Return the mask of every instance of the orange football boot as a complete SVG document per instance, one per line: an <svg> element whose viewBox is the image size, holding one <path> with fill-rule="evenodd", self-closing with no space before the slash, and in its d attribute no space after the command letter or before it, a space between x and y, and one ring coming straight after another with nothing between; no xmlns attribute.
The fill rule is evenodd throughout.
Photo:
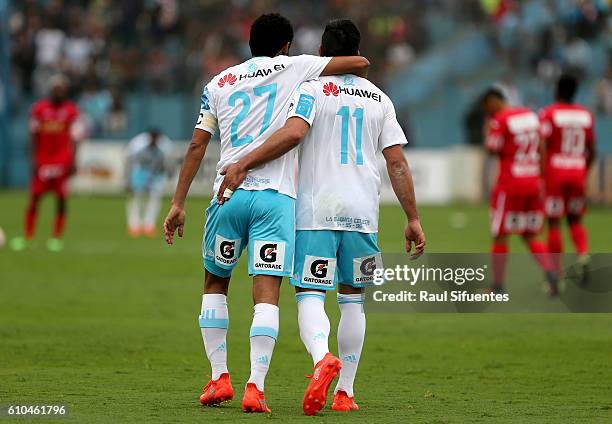
<svg viewBox="0 0 612 424"><path fill-rule="evenodd" d="M355 411L359 410L359 406L354 402L354 398L348 396L346 392L341 390L334 394L333 400L332 404L331 409L335 411Z"/></svg>
<svg viewBox="0 0 612 424"><path fill-rule="evenodd" d="M202 405L209 406L217 405L225 401L233 400L233 389L231 383L230 377L228 373L224 373L216 380L210 380L204 388L202 389L203 393L200 397L200 402Z"/></svg>
<svg viewBox="0 0 612 424"><path fill-rule="evenodd" d="M154 226L145 226L143 230L144 235L150 238L152 238L156 236L157 232L156 227Z"/></svg>
<svg viewBox="0 0 612 424"><path fill-rule="evenodd" d="M242 405L243 412L270 413L271 411L268 407L265 399L264 392L259 390L258 389L255 383L249 382L251 383L247 383L246 388L244 395Z"/></svg>
<svg viewBox="0 0 612 424"><path fill-rule="evenodd" d="M129 227L128 230L128 235L133 238L135 238L139 237L142 233L142 231L140 227Z"/></svg>
<svg viewBox="0 0 612 424"><path fill-rule="evenodd" d="M305 414L310 416L315 414L322 409L325 405L330 385L332 381L341 369L341 361L329 352L315 365L313 375L307 377L311 379L303 398L303 409Z"/></svg>

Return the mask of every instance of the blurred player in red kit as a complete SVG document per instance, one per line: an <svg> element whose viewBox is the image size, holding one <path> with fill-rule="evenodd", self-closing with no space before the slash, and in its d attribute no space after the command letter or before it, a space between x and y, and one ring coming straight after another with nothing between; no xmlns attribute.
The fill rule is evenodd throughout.
<svg viewBox="0 0 612 424"><path fill-rule="evenodd" d="M16 250L21 250L25 248L33 237L37 218L38 206L42 195L50 191L55 193L57 200L56 212L52 236L47 242L47 249L54 251L62 250L63 244L61 238L64 227L66 212L66 203L68 192L67 186L69 177L75 172L75 149L76 123L79 113L77 106L67 98L68 92L68 81L62 75L56 75L49 80L50 91L49 97L38 101L32 106L30 120L30 131L32 151L32 177L30 189L30 197L25 216L25 237L20 237L12 240L11 247Z"/></svg>
<svg viewBox="0 0 612 424"><path fill-rule="evenodd" d="M495 292L503 292L503 281L508 249L506 237L510 234L520 234L539 264L545 272L549 286L549 294L553 296L557 294L557 275L546 244L536 238L542 227L544 216L542 196L542 186L540 168L540 123L537 115L528 108L508 106L504 94L498 88L490 88L483 97L483 110L488 117L486 145L487 149L499 158L499 175L491 197L491 229L494 240L492 245L494 281L491 290Z"/></svg>
<svg viewBox="0 0 612 424"><path fill-rule="evenodd" d="M560 221L566 215L572 240L579 257L579 262L585 272L588 264L588 245L587 232L582 223L582 217L585 211L586 201L586 180L589 169L595 158L594 118L591 112L581 105L574 103L574 97L578 87L578 82L573 76L563 75L558 81L555 95L556 101L541 111L540 116L542 137L545 149L543 168L546 192L545 201L545 210L548 221L548 245L550 252L554 254L554 262L558 272L561 267L560 254L563 250ZM586 279L586 272L583 273L583 283Z"/></svg>

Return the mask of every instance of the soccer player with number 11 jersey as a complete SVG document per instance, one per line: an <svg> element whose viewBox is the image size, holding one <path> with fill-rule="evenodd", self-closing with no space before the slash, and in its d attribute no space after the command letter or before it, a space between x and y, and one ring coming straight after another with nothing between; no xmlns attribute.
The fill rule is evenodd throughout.
<svg viewBox="0 0 612 424"><path fill-rule="evenodd" d="M299 170L297 204L297 229L294 268L290 283L295 286L300 336L313 361L314 369L303 398L303 412L308 415L314 415L325 406L330 384L339 370L339 378L334 393L332 409L339 411L357 410L353 388L365 336L366 319L363 308L364 288L373 282L374 271L383 267L377 242L380 178L377 161L377 152L384 156L392 186L408 220L405 231L406 250L417 258L425 249L425 239L417 212L411 175L402 148L407 140L396 118L394 107L388 96L366 79L348 75L322 77L303 83L294 95L290 104L286 123L261 146L224 170L225 178L219 191L219 201L223 203L224 187L232 190L241 184L248 172L285 155L299 144ZM360 32L350 20L330 21L323 34L320 53L324 56L349 56L359 54ZM330 352L328 342L330 323L324 308L325 293L336 289L341 316L338 328L338 359ZM222 205L222 209L236 201L233 197Z"/></svg>

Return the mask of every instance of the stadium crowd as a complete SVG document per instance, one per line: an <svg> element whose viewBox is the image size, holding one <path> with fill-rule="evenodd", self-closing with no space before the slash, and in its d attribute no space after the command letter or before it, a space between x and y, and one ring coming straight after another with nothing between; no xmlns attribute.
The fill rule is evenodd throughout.
<svg viewBox="0 0 612 424"><path fill-rule="evenodd" d="M476 28L490 34L500 56L513 66L520 66L551 80L568 68L584 73L589 57L589 41L605 33L608 45L612 50L612 29L605 0L468 0L459 2L451 0L411 1L386 0L368 1L347 0L285 1L276 0L246 1L110 0L26 0L13 3L10 19L13 76L15 80L13 98L18 102L44 93L49 76L60 71L69 77L79 104L91 121L93 135L125 129L124 94L133 90L159 93L200 91L203 82L221 70L248 57L248 30L252 19L263 11L277 10L293 19L296 31L293 53L317 52L323 24L331 17L346 16L356 21L364 33L362 50L372 61L370 79L384 87L386 76L398 69L404 69L436 43L435 34L441 17L454 23L457 28ZM608 76L602 82L598 100L603 110L609 113L612 93Z"/></svg>

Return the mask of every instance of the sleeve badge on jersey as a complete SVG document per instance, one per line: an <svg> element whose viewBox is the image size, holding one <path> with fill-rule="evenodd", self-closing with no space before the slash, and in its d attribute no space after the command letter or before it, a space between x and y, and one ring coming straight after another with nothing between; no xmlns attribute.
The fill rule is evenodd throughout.
<svg viewBox="0 0 612 424"><path fill-rule="evenodd" d="M343 78L343 85L346 86L355 86L355 84L353 76L349 75L345 75Z"/></svg>
<svg viewBox="0 0 612 424"><path fill-rule="evenodd" d="M295 113L309 119L313 109L314 101L315 100L313 96L305 94L301 94L299 98Z"/></svg>
<svg viewBox="0 0 612 424"><path fill-rule="evenodd" d="M210 109L208 94L209 94L209 91L207 87L205 87L201 96L201 105L203 109L208 110Z"/></svg>

